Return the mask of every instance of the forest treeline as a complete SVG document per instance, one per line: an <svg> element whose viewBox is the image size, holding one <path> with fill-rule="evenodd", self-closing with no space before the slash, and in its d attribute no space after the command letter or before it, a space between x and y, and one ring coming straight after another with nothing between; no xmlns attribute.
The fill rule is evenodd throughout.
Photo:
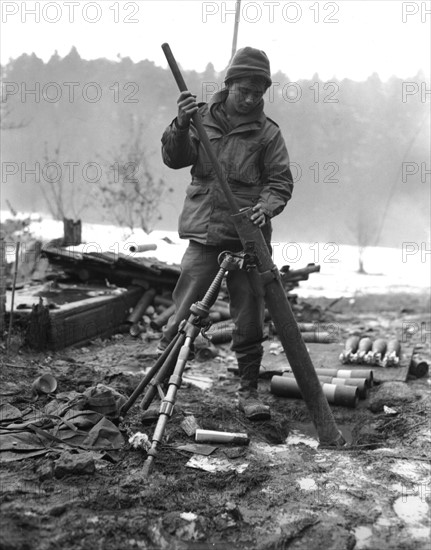
<svg viewBox="0 0 431 550"><path fill-rule="evenodd" d="M365 81L340 80L322 81L317 74L310 80L290 81L286 62L286 72L273 73L273 85L265 96L265 111L281 128L289 151L295 183L293 200L275 222L275 239L294 241L331 241L363 245L401 246L402 241L429 241L429 115L429 82L422 73L403 80L394 76L383 83L375 73ZM176 114L177 89L170 72L147 60L135 63L129 58L85 60L74 47L63 59L56 52L46 64L35 55L24 54L2 67L2 196L1 209L11 206L16 210L48 212L47 192L64 194L65 215L85 221L115 222L111 206L107 207L97 192L110 181L127 184L122 178L134 168L124 166L128 144L141 148L146 170L157 181L165 181L165 192L160 194L160 212L152 224L154 228L175 230L189 176L189 169L173 171L163 165L160 154L160 139L164 129ZM184 76L189 88L203 102L223 85L223 77L209 62L205 72L184 71Z"/></svg>

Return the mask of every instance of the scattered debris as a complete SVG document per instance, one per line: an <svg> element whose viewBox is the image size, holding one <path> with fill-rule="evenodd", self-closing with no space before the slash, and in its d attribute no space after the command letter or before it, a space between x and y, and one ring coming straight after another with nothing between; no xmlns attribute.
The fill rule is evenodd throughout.
<svg viewBox="0 0 431 550"><path fill-rule="evenodd" d="M131 446L135 449L141 449L147 452L148 452L151 447L151 442L149 439L147 434L141 432L137 432L130 437L128 441Z"/></svg>
<svg viewBox="0 0 431 550"><path fill-rule="evenodd" d="M196 430L200 427L196 419L193 415L187 415L181 423L181 427L185 432L190 437L195 435Z"/></svg>
<svg viewBox="0 0 431 550"><path fill-rule="evenodd" d="M184 445L180 445L176 447L177 450L182 451L189 452L195 454L207 456L213 453L217 448L217 447L211 445L199 444L186 444Z"/></svg>
<svg viewBox="0 0 431 550"><path fill-rule="evenodd" d="M204 457L193 455L185 465L186 467L200 469L211 473L228 472L233 471L239 474L243 473L248 467L248 463L243 463L238 465L234 464L226 459L220 458L216 458Z"/></svg>
<svg viewBox="0 0 431 550"><path fill-rule="evenodd" d="M72 454L67 450L60 455L59 459L54 462L54 474L57 479L63 478L67 475L90 475L95 473L95 465L93 453L89 452L83 452L76 454Z"/></svg>

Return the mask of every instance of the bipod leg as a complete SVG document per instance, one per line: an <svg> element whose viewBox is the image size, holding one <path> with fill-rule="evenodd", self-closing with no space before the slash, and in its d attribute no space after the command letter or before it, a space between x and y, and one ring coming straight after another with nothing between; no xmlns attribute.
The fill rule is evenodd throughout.
<svg viewBox="0 0 431 550"><path fill-rule="evenodd" d="M121 408L120 415L124 417L129 410L157 372L160 370L165 363L181 334L177 334L173 340L171 341L166 349L162 354L156 361L133 392L132 394L126 402Z"/></svg>
<svg viewBox="0 0 431 550"><path fill-rule="evenodd" d="M174 344L167 356L164 363L159 370L156 375L148 384L149 386L140 404L140 408L143 410L147 410L155 397L159 387L165 382L172 373L175 367L181 347L182 347L185 339L185 335L183 332L179 332L174 339Z"/></svg>
<svg viewBox="0 0 431 550"><path fill-rule="evenodd" d="M159 444L162 440L168 420L172 416L177 394L182 382L182 377L190 352L190 347L200 330L199 326L190 324L190 335L186 336L184 343L180 350L176 365L173 373L169 380L169 384L168 389L161 403L158 420L153 435L151 447L148 452L148 455L143 467L143 474L146 478L150 474L153 462L157 454L157 449Z"/></svg>
<svg viewBox="0 0 431 550"><path fill-rule="evenodd" d="M151 470L153 462L157 454L157 448L163 437L167 422L173 412L176 396L182 382L182 377L190 352L191 346L203 326L205 326L205 321L208 317L210 307L213 305L217 297L225 273L230 269L237 268L238 259L228 252L223 252L219 257L220 268L214 279L202 300L192 305L190 309L191 314L185 323L185 327L179 327L184 336L184 343L180 349L174 371L169 380L168 390L161 403L159 414L159 418L153 435L151 447L148 452L148 456L144 464L143 471L144 476L148 476ZM157 390L154 385L154 392Z"/></svg>

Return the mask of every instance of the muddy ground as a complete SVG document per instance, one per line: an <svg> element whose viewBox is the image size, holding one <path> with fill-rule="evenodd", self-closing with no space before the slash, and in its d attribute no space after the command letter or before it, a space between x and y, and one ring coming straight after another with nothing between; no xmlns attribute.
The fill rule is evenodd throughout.
<svg viewBox="0 0 431 550"><path fill-rule="evenodd" d="M272 421L251 423L235 409L236 376L227 369L233 363L228 345L223 346L219 357L207 362L188 362L187 378L203 377L208 389L202 389L187 381L180 390L173 417L169 421L150 478L143 477L144 451L131 448L127 437L139 431L151 435L155 424L143 426L137 403L119 425L126 441L115 460L97 459L94 474L69 475L57 480L51 468L61 451L55 450L43 456L2 464L0 548L13 550L84 549L122 550L131 549L335 549L429 549L430 468L429 378L409 379L400 399L388 397L385 403L398 413L390 416L381 410L373 413L369 407L382 385L375 385L367 399L354 409L331 406L335 420L350 443L342 450L318 449L305 404L300 400L272 396L269 379L260 381L261 398L271 406ZM22 411L30 406L40 410L53 398L44 396L34 403L28 401L31 383L40 373L51 372L58 380L58 391L80 391L101 382L129 396L143 376L141 372L153 364L156 342L121 334L54 353L36 354L24 348L17 333L8 354L2 348L1 386L19 385L19 393L1 396L2 402L9 402ZM384 297L358 296L355 301L341 300L327 314L326 320L337 326L335 344L308 344L314 365L338 366L338 354L347 335L355 332L375 336L404 338L406 350L420 344L423 356L429 360L429 297L388 294ZM209 458L222 458L235 470L208 472L186 466L193 454L175 447L194 442L180 426L185 414L193 414L201 428L248 433L250 440L249 446L220 445ZM263 364L270 365L281 357L271 354L268 341Z"/></svg>

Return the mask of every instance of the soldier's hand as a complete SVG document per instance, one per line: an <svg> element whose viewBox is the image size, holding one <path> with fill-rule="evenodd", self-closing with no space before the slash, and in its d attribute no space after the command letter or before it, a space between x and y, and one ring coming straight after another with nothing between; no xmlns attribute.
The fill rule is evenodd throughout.
<svg viewBox="0 0 431 550"><path fill-rule="evenodd" d="M260 227L262 227L266 224L267 220L267 216L263 210L262 208L262 204L261 203L257 203L253 208L253 214L251 215L251 219L254 224Z"/></svg>
<svg viewBox="0 0 431 550"><path fill-rule="evenodd" d="M177 101L178 109L177 122L178 126L182 128L186 128L189 126L192 115L197 112L198 106L196 100L196 95L190 94L192 93L188 91L183 91L180 95Z"/></svg>

